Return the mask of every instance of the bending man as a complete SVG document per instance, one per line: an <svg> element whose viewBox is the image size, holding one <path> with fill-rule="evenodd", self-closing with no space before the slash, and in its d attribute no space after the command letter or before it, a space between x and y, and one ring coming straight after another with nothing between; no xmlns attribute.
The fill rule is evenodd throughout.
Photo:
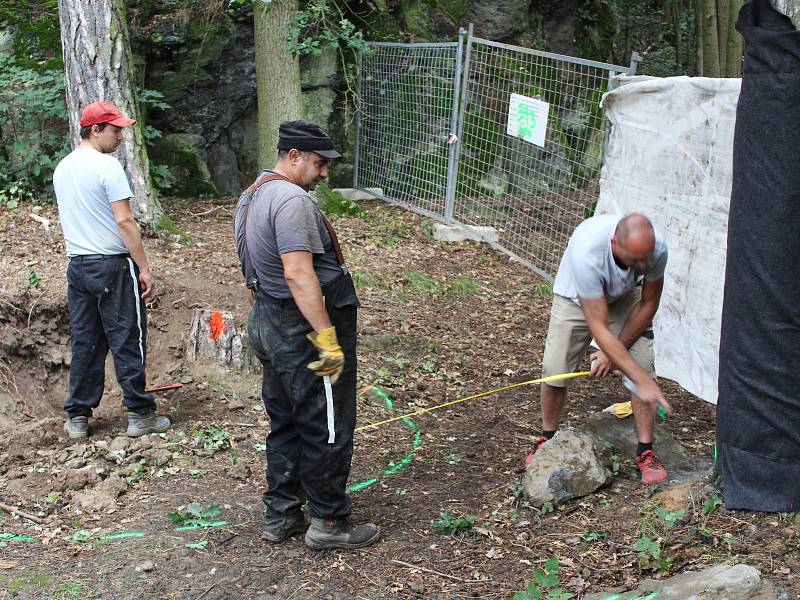
<svg viewBox="0 0 800 600"><path fill-rule="evenodd" d="M629 380L626 384L632 391L632 404L638 439L636 460L644 483L653 484L665 480L667 472L652 448L654 416L659 405L671 409L653 378L655 374L653 356L651 323L659 305L668 253L666 243L647 218L640 214L600 215L586 220L574 230L560 264L553 287L554 297L543 362L543 377L576 370L593 337L600 349L592 355L592 375L603 378L615 367L621 370ZM525 461L529 464L538 448L555 435L567 393L567 381L541 385L543 431Z"/></svg>

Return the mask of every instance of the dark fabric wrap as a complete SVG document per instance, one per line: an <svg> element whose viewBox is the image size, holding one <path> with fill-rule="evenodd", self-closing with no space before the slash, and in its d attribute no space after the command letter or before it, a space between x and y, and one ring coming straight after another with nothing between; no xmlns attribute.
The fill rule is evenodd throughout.
<svg viewBox="0 0 800 600"><path fill-rule="evenodd" d="M800 506L800 313L800 269L797 264L800 253L800 34L789 19L774 9L768 0L749 0L740 11L737 28L745 38L746 48L741 92L738 104L734 143L732 191L728 231L727 261L720 345L718 410L717 415L717 473L723 478L726 507L766 511L796 511Z"/></svg>

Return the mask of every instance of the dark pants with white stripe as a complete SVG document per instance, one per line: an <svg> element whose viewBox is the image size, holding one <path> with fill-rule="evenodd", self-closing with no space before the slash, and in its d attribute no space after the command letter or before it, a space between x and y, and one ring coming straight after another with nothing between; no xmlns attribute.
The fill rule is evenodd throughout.
<svg viewBox="0 0 800 600"><path fill-rule="evenodd" d="M141 413L155 408L153 395L145 392L146 323L145 303L141 298L138 277L140 271L132 259L123 255L115 255L102 258L71 258L67 272L69 313L71 322L72 354L68 397L64 407L69 416L92 416L92 410L99 405L104 390L105 359L110 348L113 356L117 379L122 389L123 403L129 410Z"/></svg>
<svg viewBox="0 0 800 600"><path fill-rule="evenodd" d="M250 313L248 331L251 347L263 366L262 398L270 419L270 430L266 442L268 490L262 495L269 516L280 516L300 510L307 497L311 516L319 518L343 518L351 513L351 500L345 492L351 464L356 413L356 305L326 306L345 356L345 368L336 384L330 387L333 399L333 437L329 428L325 384L323 379L307 368L309 363L319 358L318 353L305 336L313 330L292 300L273 299L259 290Z"/></svg>

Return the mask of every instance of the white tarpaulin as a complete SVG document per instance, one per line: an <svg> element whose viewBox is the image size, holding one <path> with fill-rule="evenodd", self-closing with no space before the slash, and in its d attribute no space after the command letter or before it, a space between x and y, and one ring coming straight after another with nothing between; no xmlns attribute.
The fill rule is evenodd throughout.
<svg viewBox="0 0 800 600"><path fill-rule="evenodd" d="M660 308L655 319L656 374L676 381L688 391L712 403L717 403L718 357L726 255L728 211L730 201L733 139L736 107L741 79L620 77L614 79L618 87L604 96L603 103L611 128L601 176L597 213L642 212L667 236L669 256Z"/></svg>

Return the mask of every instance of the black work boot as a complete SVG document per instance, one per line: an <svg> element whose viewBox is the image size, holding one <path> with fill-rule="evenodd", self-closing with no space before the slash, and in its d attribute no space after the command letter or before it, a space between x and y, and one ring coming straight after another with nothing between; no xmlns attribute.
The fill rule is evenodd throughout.
<svg viewBox="0 0 800 600"><path fill-rule="evenodd" d="M164 416L157 416L151 409L145 413L141 414L133 411L128 411L128 425L126 433L128 437L139 437L147 434L156 433L162 433L167 431L171 424L170 420Z"/></svg>
<svg viewBox="0 0 800 600"><path fill-rule="evenodd" d="M277 543L285 541L295 535L305 532L308 526L305 515L299 510L288 514L280 515L265 515L262 524L262 539Z"/></svg>
<svg viewBox="0 0 800 600"><path fill-rule="evenodd" d="M343 549L356 549L370 545L378 540L380 536L380 528L372 523L356 524L349 522L348 518L336 519L321 519L312 517L310 526L305 535L305 541L308 546L317 550L336 548Z"/></svg>
<svg viewBox="0 0 800 600"><path fill-rule="evenodd" d="M64 425L64 431L68 434L69 438L75 439L78 438L85 438L89 436L88 416L74 416L67 419Z"/></svg>

